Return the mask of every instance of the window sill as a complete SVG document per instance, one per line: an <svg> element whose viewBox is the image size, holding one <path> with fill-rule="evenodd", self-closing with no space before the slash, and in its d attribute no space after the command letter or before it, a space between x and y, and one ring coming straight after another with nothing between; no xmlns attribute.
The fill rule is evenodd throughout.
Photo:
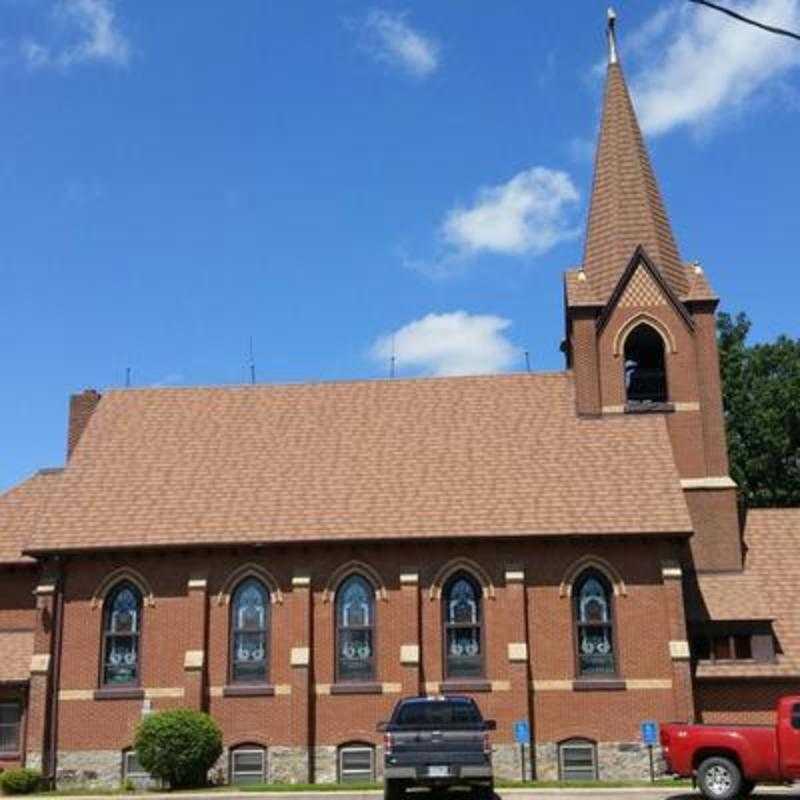
<svg viewBox="0 0 800 800"><path fill-rule="evenodd" d="M253 684L251 685L227 685L223 687L223 697L244 697L267 696L275 696L275 687L271 684Z"/></svg>
<svg viewBox="0 0 800 800"><path fill-rule="evenodd" d="M366 694L382 694L383 688L381 683L373 682L339 682L331 685L330 690L331 695Z"/></svg>
<svg viewBox="0 0 800 800"><path fill-rule="evenodd" d="M128 687L124 688L105 688L94 690L93 700L142 700L145 696L145 692L143 688L133 687Z"/></svg>
<svg viewBox="0 0 800 800"><path fill-rule="evenodd" d="M481 679L475 680L465 679L461 680L457 679L449 679L441 683L441 690L443 693L448 692L491 692L492 686L490 681Z"/></svg>
<svg viewBox="0 0 800 800"><path fill-rule="evenodd" d="M581 678L573 680L573 691L620 691L626 689L626 683L624 679L613 677L607 678Z"/></svg>
<svg viewBox="0 0 800 800"><path fill-rule="evenodd" d="M0 761L21 761L23 755L19 752L0 752Z"/></svg>
<svg viewBox="0 0 800 800"><path fill-rule="evenodd" d="M630 401L625 404L625 413L639 414L646 413L667 413L676 411L674 403L668 402L652 402Z"/></svg>

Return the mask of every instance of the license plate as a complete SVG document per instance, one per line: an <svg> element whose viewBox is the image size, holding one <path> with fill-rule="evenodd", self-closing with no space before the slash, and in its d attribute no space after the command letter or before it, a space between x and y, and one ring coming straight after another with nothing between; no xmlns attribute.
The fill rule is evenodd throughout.
<svg viewBox="0 0 800 800"><path fill-rule="evenodd" d="M449 776L449 768L446 766L429 766L426 774L430 777L445 777Z"/></svg>

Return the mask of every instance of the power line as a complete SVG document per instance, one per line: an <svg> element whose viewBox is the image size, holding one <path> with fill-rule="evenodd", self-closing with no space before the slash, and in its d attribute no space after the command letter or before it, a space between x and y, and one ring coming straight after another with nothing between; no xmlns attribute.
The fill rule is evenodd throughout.
<svg viewBox="0 0 800 800"><path fill-rule="evenodd" d="M736 11L706 0L689 0L689 2L705 6L718 11L738 20L772 33L789 37L800 41L800 34L778 27L766 24L743 15Z"/></svg>

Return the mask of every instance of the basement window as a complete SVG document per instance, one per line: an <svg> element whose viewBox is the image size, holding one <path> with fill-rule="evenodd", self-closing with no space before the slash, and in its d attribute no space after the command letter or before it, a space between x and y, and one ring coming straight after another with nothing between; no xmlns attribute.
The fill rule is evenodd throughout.
<svg viewBox="0 0 800 800"><path fill-rule="evenodd" d="M371 746L361 745L346 745L339 748L339 782L343 783L366 782L374 782L374 750Z"/></svg>
<svg viewBox="0 0 800 800"><path fill-rule="evenodd" d="M266 753L263 748L253 747L242 747L231 751L231 783L235 785L262 784L266 782Z"/></svg>
<svg viewBox="0 0 800 800"><path fill-rule="evenodd" d="M573 739L560 743L559 748L559 779L565 781L591 781L597 779L597 756L595 743L589 740L579 739Z"/></svg>
<svg viewBox="0 0 800 800"><path fill-rule="evenodd" d="M21 704L16 701L12 702L0 702L0 754L20 753Z"/></svg>

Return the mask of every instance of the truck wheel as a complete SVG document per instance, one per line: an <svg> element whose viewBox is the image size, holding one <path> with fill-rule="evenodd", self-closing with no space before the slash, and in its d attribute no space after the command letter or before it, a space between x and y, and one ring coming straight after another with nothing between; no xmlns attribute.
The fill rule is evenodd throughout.
<svg viewBox="0 0 800 800"><path fill-rule="evenodd" d="M395 779L384 779L384 800L402 800L405 794L405 787L402 781Z"/></svg>
<svg viewBox="0 0 800 800"><path fill-rule="evenodd" d="M710 800L732 800L741 794L743 786L743 781L740 769L733 761L724 757L711 757L704 760L700 765L698 772L699 787L703 795Z"/></svg>
<svg viewBox="0 0 800 800"><path fill-rule="evenodd" d="M743 797L749 797L753 792L755 788L755 782L746 780L743 780L741 785L740 796Z"/></svg>
<svg viewBox="0 0 800 800"><path fill-rule="evenodd" d="M493 782L486 784L478 784L473 787L473 797L477 800L494 800L494 786Z"/></svg>

